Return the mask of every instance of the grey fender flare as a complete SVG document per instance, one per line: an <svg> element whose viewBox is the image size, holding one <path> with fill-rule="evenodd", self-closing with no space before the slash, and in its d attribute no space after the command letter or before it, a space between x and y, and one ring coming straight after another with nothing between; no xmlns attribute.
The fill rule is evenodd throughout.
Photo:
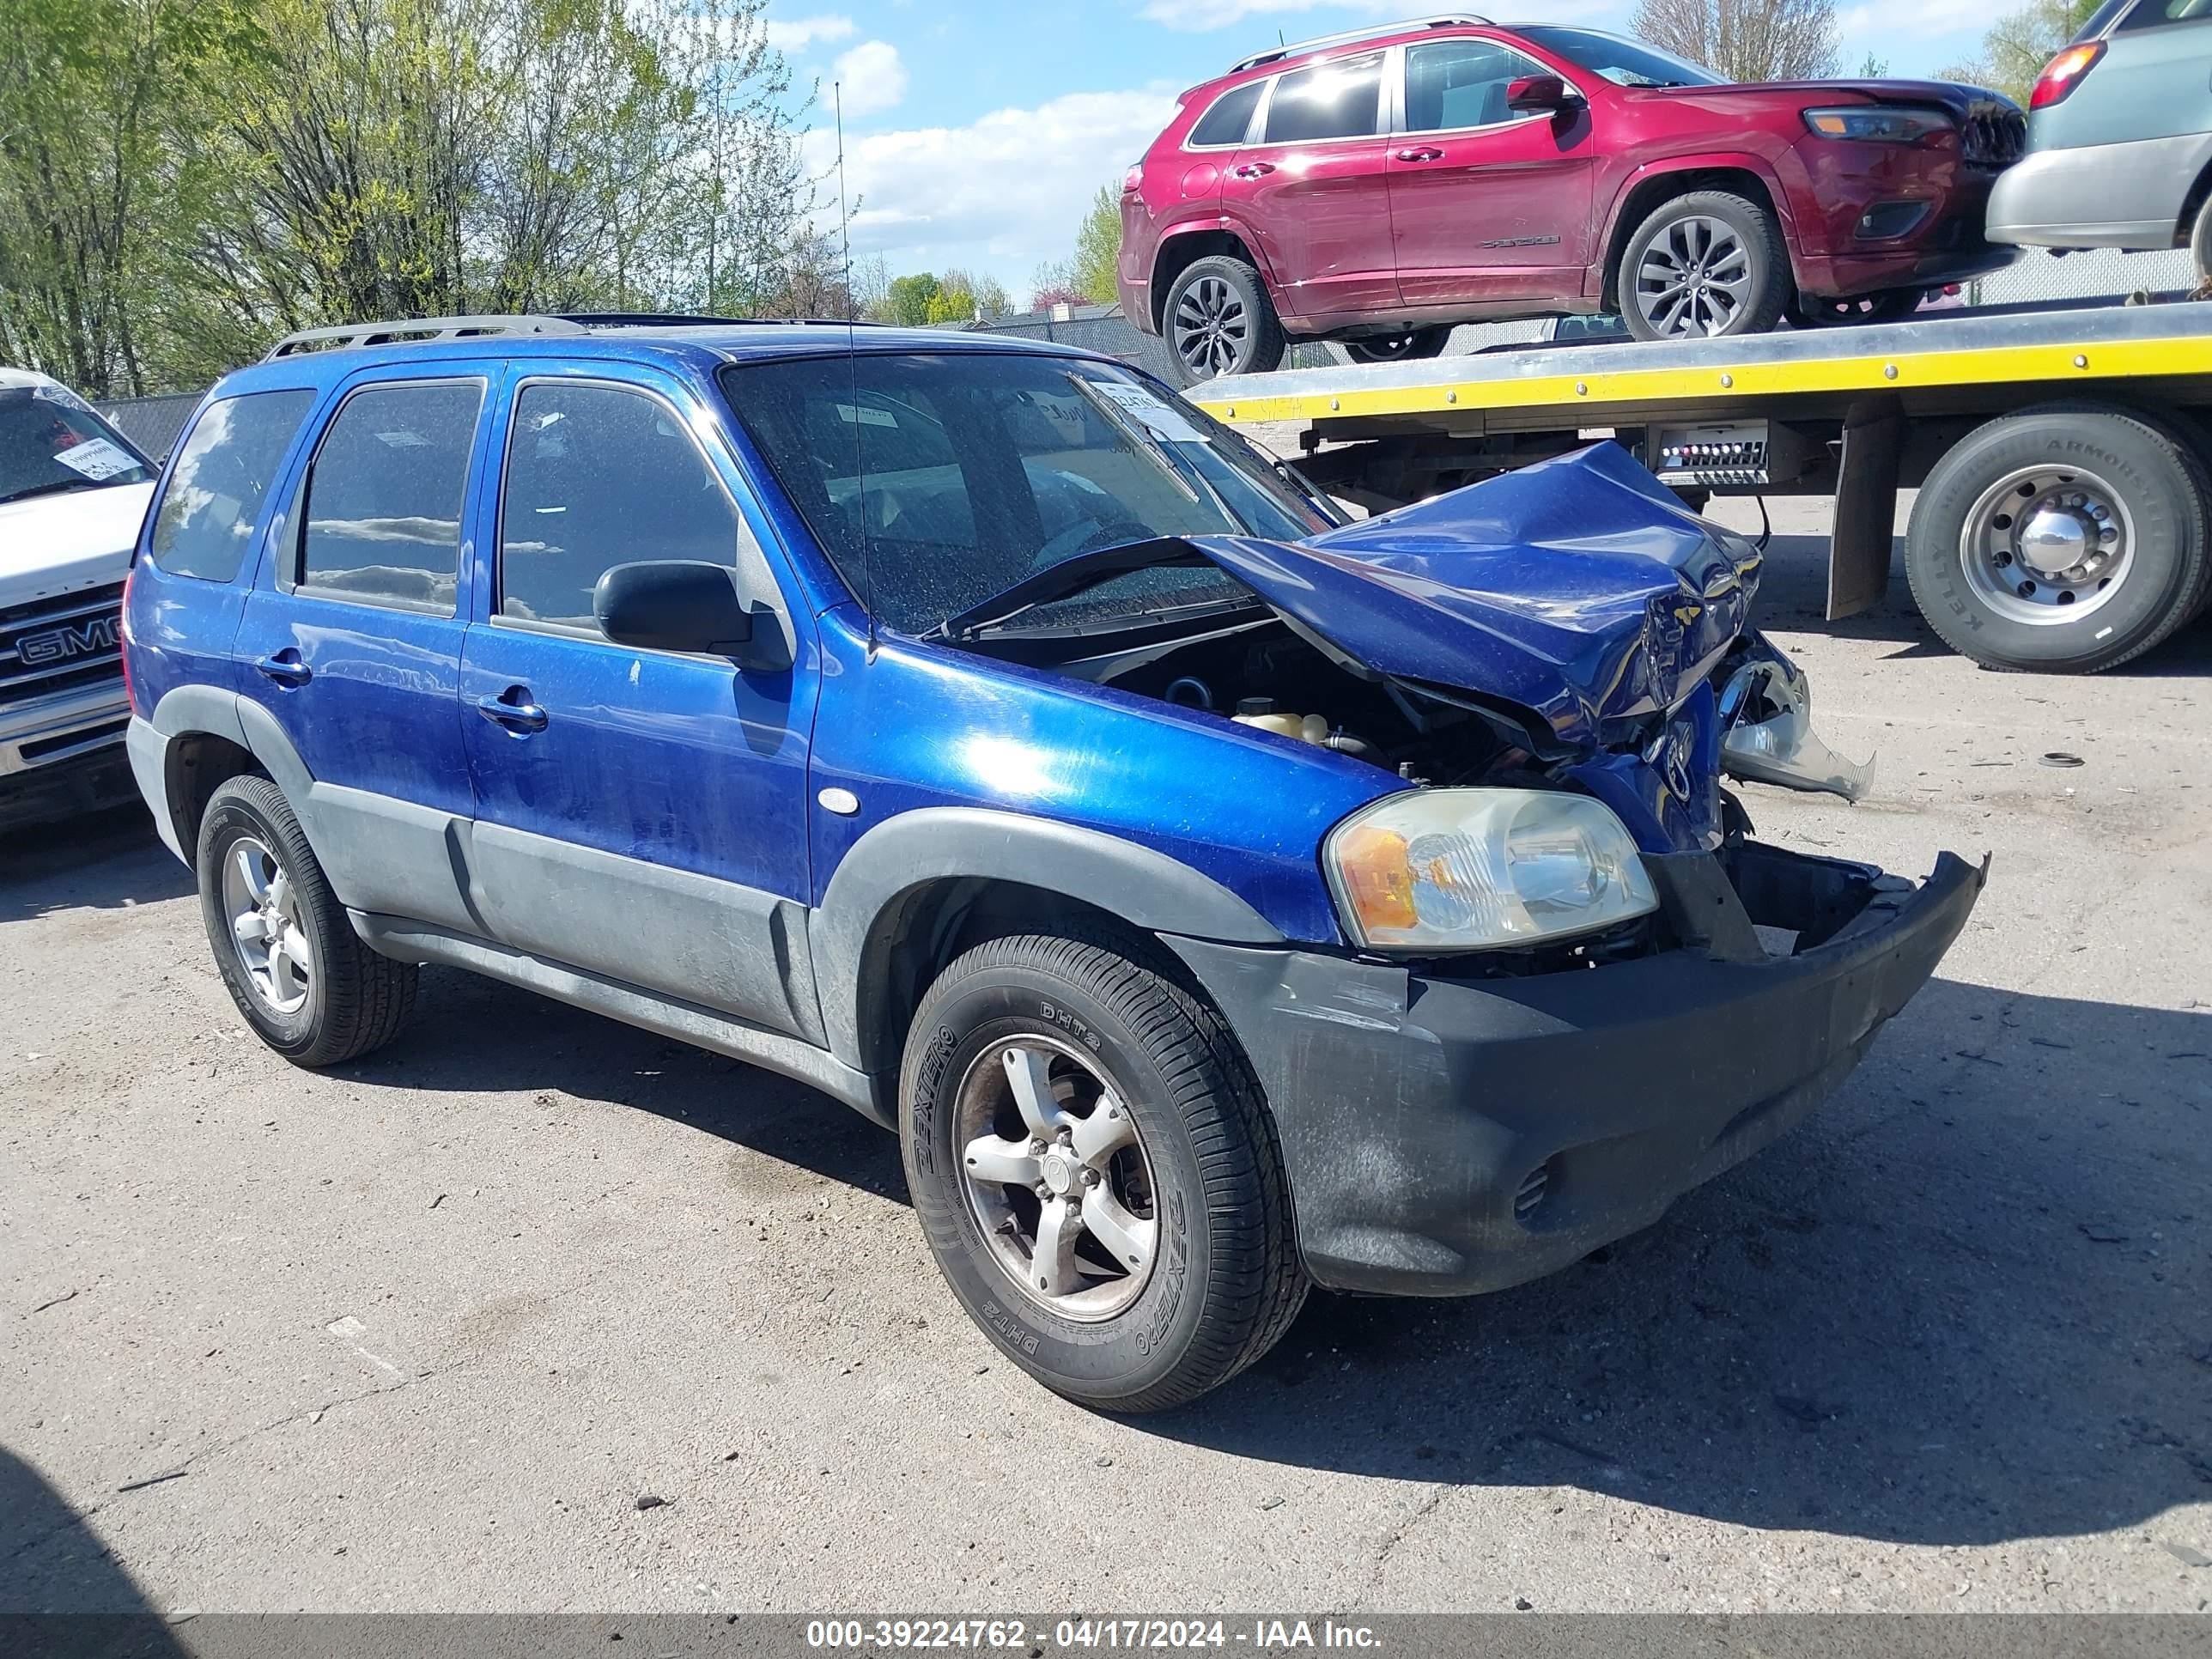
<svg viewBox="0 0 2212 1659"><path fill-rule="evenodd" d="M314 811L308 795L314 778L276 719L259 705L232 691L205 685L185 685L164 693L147 723L161 744L161 762L165 782L168 745L179 737L203 733L228 739L251 753L277 785L308 832L311 845L315 842ZM189 863L193 851L179 843L173 849ZM173 819L165 793L163 823ZM142 777L142 793L151 793L147 781Z"/></svg>
<svg viewBox="0 0 2212 1659"><path fill-rule="evenodd" d="M943 879L969 878L1023 884L1088 903L1146 931L1253 945L1284 945L1285 936L1237 893L1167 854L1109 834L1012 812L981 808L921 808L884 820L866 831L842 859L808 924L824 1026L831 1052L846 1064L867 1070L863 1027L871 988L863 984L868 943L881 917L915 889Z"/></svg>

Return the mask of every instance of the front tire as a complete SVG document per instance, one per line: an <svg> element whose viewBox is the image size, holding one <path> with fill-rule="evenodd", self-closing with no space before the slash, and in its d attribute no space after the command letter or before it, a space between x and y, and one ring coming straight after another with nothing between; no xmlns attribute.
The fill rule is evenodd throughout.
<svg viewBox="0 0 2212 1659"><path fill-rule="evenodd" d="M1887 290L1846 298L1817 298L1801 296L1787 311L1792 323L1802 327L1854 326L1904 320L1916 313L1928 291L1923 288Z"/></svg>
<svg viewBox="0 0 2212 1659"><path fill-rule="evenodd" d="M1222 375L1269 372L1280 366L1286 343L1278 318L1258 270L1245 261L1224 255L1199 258L1177 276L1168 292L1161 323L1175 380L1185 388Z"/></svg>
<svg viewBox="0 0 2212 1659"><path fill-rule="evenodd" d="M1914 505L1906 542L1906 568L1917 608L1947 644L1989 668L2087 674L2119 665L2153 648L2185 623L2203 604L2212 579L2212 483L2192 446L2154 421L2096 404L2050 404L1989 422L1957 443L1930 471Z"/></svg>
<svg viewBox="0 0 2212 1659"><path fill-rule="evenodd" d="M1366 365L1432 359L1442 354L1453 330L1449 325L1408 331L1401 334L1342 341L1346 354L1353 362Z"/></svg>
<svg viewBox="0 0 2212 1659"><path fill-rule="evenodd" d="M1180 1406L1226 1381L1265 1352L1291 1324L1306 1292L1280 1152L1259 1089L1218 1013L1132 950L1092 939L1032 934L978 945L946 968L925 994L909 1031L900 1082L902 1143L909 1188L927 1241L952 1291L999 1349L1051 1389L1094 1409L1134 1413Z"/></svg>
<svg viewBox="0 0 2212 1659"><path fill-rule="evenodd" d="M268 778L243 775L217 787L205 810L195 852L204 925L218 969L241 1015L267 1045L302 1067L322 1067L356 1058L389 1042L406 1022L415 999L419 970L370 951L354 932L281 791Z"/></svg>
<svg viewBox="0 0 2212 1659"><path fill-rule="evenodd" d="M1629 332L1640 341L1730 337L1770 331L1781 317L1792 287L1787 248L1774 216L1759 204L1731 192L1704 190L1672 198L1654 210L1628 239L1614 282L1621 313Z"/></svg>

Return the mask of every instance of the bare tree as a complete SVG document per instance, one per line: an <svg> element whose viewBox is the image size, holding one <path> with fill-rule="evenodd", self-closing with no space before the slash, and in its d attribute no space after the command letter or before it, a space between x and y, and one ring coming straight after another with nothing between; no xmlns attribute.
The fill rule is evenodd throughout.
<svg viewBox="0 0 2212 1659"><path fill-rule="evenodd" d="M1703 64L1731 81L1743 82L1816 78L1834 73L1837 60L1838 33L1834 0L1640 0L1633 21L1634 33L1666 50Z"/></svg>

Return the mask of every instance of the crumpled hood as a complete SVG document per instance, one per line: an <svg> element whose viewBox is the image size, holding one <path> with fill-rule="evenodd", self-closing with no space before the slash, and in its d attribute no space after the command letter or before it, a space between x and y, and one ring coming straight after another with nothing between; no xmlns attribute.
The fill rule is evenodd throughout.
<svg viewBox="0 0 2212 1659"><path fill-rule="evenodd" d="M2018 108L2002 93L1965 82L1878 78L1827 78L1655 89L1676 97L1693 95L1700 100L1779 94L1804 100L1809 106L1820 98L1846 97L1884 105L1942 108L1962 125L1972 115L1999 108L2014 111Z"/></svg>
<svg viewBox="0 0 2212 1659"><path fill-rule="evenodd" d="M1693 692L1745 625L1762 559L1753 544L1692 514L1623 449L1609 441L1297 543L1210 536L1193 544L1296 624L1359 664L1394 678L1451 688L1534 712L1562 749L1588 752Z"/></svg>

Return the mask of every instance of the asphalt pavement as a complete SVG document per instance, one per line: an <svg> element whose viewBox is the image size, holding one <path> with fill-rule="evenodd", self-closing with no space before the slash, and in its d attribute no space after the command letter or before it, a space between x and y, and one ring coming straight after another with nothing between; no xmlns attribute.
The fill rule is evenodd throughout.
<svg viewBox="0 0 2212 1659"><path fill-rule="evenodd" d="M2086 681L1981 672L1933 641L1898 582L1874 615L1820 623L1817 502L1783 509L1761 614L1812 677L1818 726L1840 751L1879 754L1875 796L1858 806L1753 786L1743 793L1765 836L1921 875L1944 848L1996 860L1977 915L1939 972L1813 1121L1631 1239L1543 1283L1455 1304L1316 1298L1271 1358L1192 1409L1122 1421L1059 1402L1000 1358L952 1302L913 1224L892 1139L805 1087L483 981L428 971L414 1025L385 1053L321 1076L295 1070L248 1036L217 980L186 876L132 813L0 842L0 1609L912 1611L2205 1609L2212 1600L2212 623L2142 662Z"/></svg>

